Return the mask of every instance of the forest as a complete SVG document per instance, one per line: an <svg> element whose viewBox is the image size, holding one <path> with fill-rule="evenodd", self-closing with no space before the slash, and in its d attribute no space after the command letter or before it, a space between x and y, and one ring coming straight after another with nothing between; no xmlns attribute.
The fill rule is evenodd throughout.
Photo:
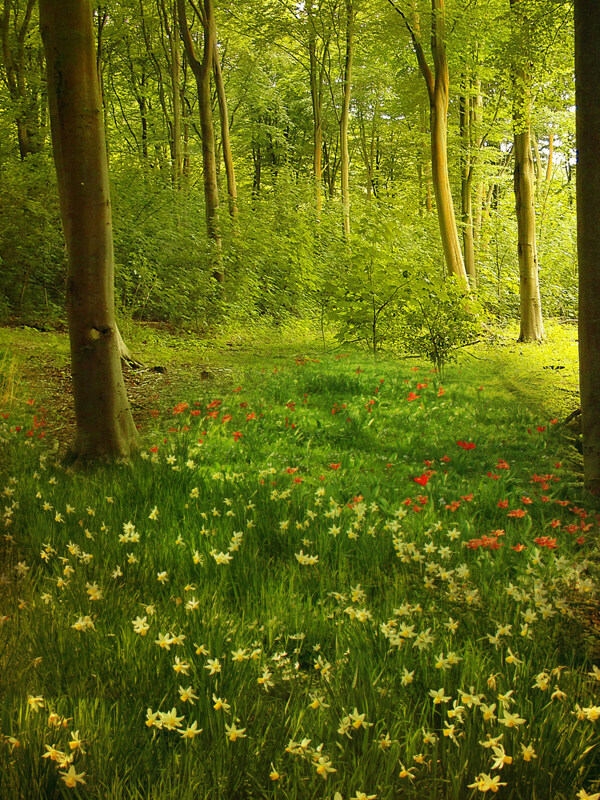
<svg viewBox="0 0 600 800"><path fill-rule="evenodd" d="M12 0L0 1L0 460L0 798L30 800L72 797L118 800L391 800L398 797L467 800L491 794L511 800L600 800L600 633L598 607L600 584L600 192L600 6L593 0Z"/></svg>

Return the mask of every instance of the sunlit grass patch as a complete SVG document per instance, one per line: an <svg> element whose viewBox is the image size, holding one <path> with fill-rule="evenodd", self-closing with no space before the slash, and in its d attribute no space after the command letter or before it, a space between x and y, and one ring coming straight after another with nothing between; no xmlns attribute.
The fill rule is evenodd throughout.
<svg viewBox="0 0 600 800"><path fill-rule="evenodd" d="M559 460L558 424L534 408L513 408L485 378L466 369L441 383L429 367L342 355L278 361L213 395L207 385L152 419L139 460L89 475L71 475L56 464L52 444L28 417L5 419L1 433L13 461L3 485L6 563L0 610L4 648L0 792L35 798L77 793L89 797L323 798L342 797L468 798L495 791L503 798L573 798L582 788L592 793L598 780L599 652L580 616L598 592L597 517Z"/></svg>

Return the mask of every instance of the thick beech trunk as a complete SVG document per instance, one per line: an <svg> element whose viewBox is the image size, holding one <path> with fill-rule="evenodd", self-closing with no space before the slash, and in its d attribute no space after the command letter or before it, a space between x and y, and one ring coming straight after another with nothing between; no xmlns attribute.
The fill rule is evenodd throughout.
<svg viewBox="0 0 600 800"><path fill-rule="evenodd" d="M596 0L575 0L575 65L576 87L576 128L578 153L577 172L577 218L579 281L579 328L580 392L582 415L584 476L586 489L600 495L600 231L600 158L600 81L600 6Z"/></svg>
<svg viewBox="0 0 600 800"><path fill-rule="evenodd" d="M206 223L208 235L214 246L212 266L214 278L221 283L225 280L222 266L221 237L218 218L219 202L216 162L216 157L210 86L210 79L216 42L216 33L212 0L206 0L202 3L194 4L195 9L199 9L200 19L204 32L203 52L202 61L197 58L187 22L185 0L177 0L178 16L187 59L194 74L197 86L200 116L200 127L202 143L203 175Z"/></svg>
<svg viewBox="0 0 600 800"><path fill-rule="evenodd" d="M67 302L75 411L77 424L76 438L71 450L74 460L85 461L105 457L128 456L136 446L137 435L124 385L118 343L119 336L114 314L114 265L111 212L103 118L94 48L94 35L90 0L40 0L40 24L46 57L48 91L54 155L57 173L61 210L68 255Z"/></svg>
<svg viewBox="0 0 600 800"><path fill-rule="evenodd" d="M340 122L341 156L341 185L343 216L343 224L344 234L347 240L350 236L350 207L349 184L349 163L348 132L349 114L351 94L351 80L353 56L353 41L354 17L353 0L346 0L346 49L343 80L343 98Z"/></svg>
<svg viewBox="0 0 600 800"><path fill-rule="evenodd" d="M225 167L227 180L228 200L228 206L230 215L234 220L237 216L237 190L234 163L230 137L228 108L226 94L218 52L217 44L215 40L215 48L213 56L214 62L214 76L217 93L219 110L223 156Z"/></svg>

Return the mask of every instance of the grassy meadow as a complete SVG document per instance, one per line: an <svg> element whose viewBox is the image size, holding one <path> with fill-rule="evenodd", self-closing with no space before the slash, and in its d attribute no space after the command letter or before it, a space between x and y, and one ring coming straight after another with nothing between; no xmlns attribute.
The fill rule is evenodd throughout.
<svg viewBox="0 0 600 800"><path fill-rule="evenodd" d="M167 365L178 378L140 404L141 451L135 461L80 474L66 471L59 460L65 433L50 407L52 386L36 384L35 363L65 366L65 335L8 332L10 349L0 361L0 468L3 522L0 537L0 798L189 799L363 800L505 798L515 800L582 800L600 797L600 678L598 509L582 488L562 424L573 403L576 360L574 333L556 325L545 346L479 346L441 377L424 361L374 358L354 350L328 352L298 337L293 345L261 336L239 352L237 339L209 349L187 340L133 328L127 337L143 358Z"/></svg>

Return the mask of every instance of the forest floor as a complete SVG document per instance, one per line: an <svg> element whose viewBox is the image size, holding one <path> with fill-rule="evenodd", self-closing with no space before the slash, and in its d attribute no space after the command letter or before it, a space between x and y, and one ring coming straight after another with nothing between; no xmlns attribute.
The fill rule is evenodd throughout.
<svg viewBox="0 0 600 800"><path fill-rule="evenodd" d="M577 348L575 327L550 323L545 345L519 345L513 329L472 346L440 376L422 359L378 357L313 337L302 330L255 328L210 339L147 325L123 325L123 337L145 366L124 371L140 434L140 456L84 474L66 470L59 456L74 434L67 335L61 332L3 328L0 355L0 481L4 510L0 540L0 797L55 800L69 796L101 800L394 800L471 800L490 790L501 800L571 800L595 796L600 787L600 670L598 504L584 492L572 429L562 424L577 405Z"/></svg>
<svg viewBox="0 0 600 800"><path fill-rule="evenodd" d="M318 358L327 353L348 352L329 336L324 340L316 333L296 325L277 327L258 325L227 331L216 337L205 337L193 331L176 330L166 325L130 322L123 325L123 334L134 356L141 363L137 368L125 365L124 376L136 423L143 432L156 406L168 408L201 385L225 389L260 372L267 364L274 368L304 357ZM536 406L562 422L579 407L577 329L574 323L551 320L546 323L547 339L542 345L517 343L518 328L514 325L499 329L491 336L463 350L460 359L467 378L485 377L507 393L507 402ZM68 332L15 326L0 328L0 395L10 393L16 384L21 384L21 392L36 398L36 405L46 408L46 421L60 441L72 439L75 423L72 397ZM12 361L13 379L10 387L3 386L1 373L3 350L5 364ZM401 365L405 359L382 355L381 360ZM453 377L461 367L451 363L447 371ZM364 352L365 361L373 357ZM571 430L578 430L576 420ZM411 363L420 363L410 356Z"/></svg>

